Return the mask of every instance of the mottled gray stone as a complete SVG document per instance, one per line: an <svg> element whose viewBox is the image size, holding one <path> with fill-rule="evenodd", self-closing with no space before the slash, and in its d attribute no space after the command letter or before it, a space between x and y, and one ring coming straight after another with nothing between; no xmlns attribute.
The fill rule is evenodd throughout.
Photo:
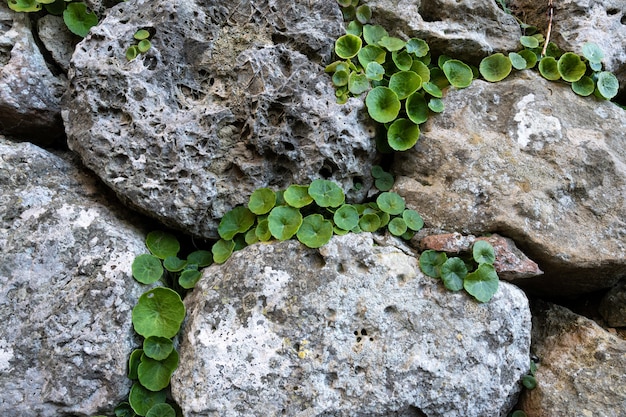
<svg viewBox="0 0 626 417"><path fill-rule="evenodd" d="M519 380L529 367L530 314L526 297L518 288L503 282L493 299L482 305L465 293L446 291L440 281L422 275L413 251L394 238L394 246L364 233L335 237L319 250L307 248L296 241L255 244L235 253L225 264L208 267L195 289L185 300L188 316L182 332L180 366L172 378L172 394L187 416L356 416L505 416L515 402L520 389Z"/></svg>
<svg viewBox="0 0 626 417"><path fill-rule="evenodd" d="M1 415L27 417L85 416L104 413L112 414L112 409L129 394L130 382L126 376L126 364L131 351L138 344L132 329L131 310L143 290L130 276L131 264L135 256L146 251L142 233L107 198L92 176L76 168L67 160L29 144L13 144L0 137L0 251L2 258L0 265L0 362L0 407Z"/></svg>
<svg viewBox="0 0 626 417"><path fill-rule="evenodd" d="M16 13L8 8L6 1L1 1L0 6L0 134L24 137L41 144L49 144L59 139L63 132L60 110L61 97L67 85L67 81L64 75L51 72L32 35L29 15L25 13Z"/></svg>
<svg viewBox="0 0 626 417"><path fill-rule="evenodd" d="M519 407L532 417L576 416L615 417L626 415L626 340L607 332L591 320L578 315L563 307L548 303L538 302L533 304L532 350L539 358L540 364L535 376L539 385L533 390L525 390L520 399Z"/></svg>
<svg viewBox="0 0 626 417"><path fill-rule="evenodd" d="M414 149L397 155L394 166L397 175L396 190L406 198L408 205L422 214L427 226L467 234L498 233L509 238L546 273L542 276L518 283L533 291L561 296L578 294L610 287L626 274L626 130L626 112L612 103L574 94L568 86L548 81L531 71L524 71L498 83L476 81L464 90L449 89L444 98L446 110L423 125L422 136Z"/></svg>
<svg viewBox="0 0 626 417"><path fill-rule="evenodd" d="M601 301L599 308L600 313L609 326L614 327L626 327L626 281L622 281L608 291Z"/></svg>
<svg viewBox="0 0 626 417"><path fill-rule="evenodd" d="M124 200L163 222L192 234L208 237L216 236L217 219L234 206L245 202L255 189L266 186L285 187L292 183L305 183L321 176L337 180L354 199L365 194L372 181L365 176L375 156L373 130L364 119L363 104L356 99L347 106L338 106L330 80L323 70L323 61L330 59L335 39L343 32L343 21L336 1L328 0L315 2L278 0L254 2L138 0L126 2L110 10L104 20L79 46L74 54L70 88L63 113L70 148L79 153L87 166L91 169ZM152 49L130 63L125 59L125 50L133 41L133 34L139 27L153 30ZM360 192L352 190L356 182L364 185Z"/></svg>
<svg viewBox="0 0 626 417"><path fill-rule="evenodd" d="M48 14L43 16L37 20L37 33L39 38L50 55L54 65L62 69L66 74L69 69L70 60L77 41L77 37L71 33L65 24L62 17Z"/></svg>

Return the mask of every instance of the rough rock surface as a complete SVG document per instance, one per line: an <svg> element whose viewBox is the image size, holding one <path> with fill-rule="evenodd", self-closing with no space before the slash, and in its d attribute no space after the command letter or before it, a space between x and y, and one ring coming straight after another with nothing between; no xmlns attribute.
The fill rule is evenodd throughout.
<svg viewBox="0 0 626 417"><path fill-rule="evenodd" d="M365 233L335 237L320 250L308 249L296 241L252 245L235 253L224 265L207 267L196 289L185 299L188 315L180 347L180 365L172 380L172 394L187 416L265 416L269 415L344 416L504 416L515 403L520 387L519 380L529 367L530 321L528 303L524 294L514 286L504 282L490 303L480 304L466 294L446 291L440 281L423 276L411 250L395 239L395 247L374 241L372 235Z"/></svg>
<svg viewBox="0 0 626 417"><path fill-rule="evenodd" d="M608 291L601 301L599 308L600 313L609 326L614 327L626 327L626 281L622 281Z"/></svg>
<svg viewBox="0 0 626 417"><path fill-rule="evenodd" d="M49 53L54 65L62 69L65 74L68 72L72 55L77 42L76 39L77 37L71 33L65 24L62 17L48 14L43 16L37 20L37 33L44 47Z"/></svg>
<svg viewBox="0 0 626 417"><path fill-rule="evenodd" d="M67 85L65 75L53 73L46 63L34 40L28 15L24 13L16 13L9 9L6 1L0 1L0 134L33 138L37 143L48 144L58 139L63 133L60 109L61 97Z"/></svg>
<svg viewBox="0 0 626 417"><path fill-rule="evenodd" d="M491 0L368 0L367 4L373 8L373 20L386 27L413 37L421 38L427 41L432 49L477 65L483 57L495 52L504 52L518 49L521 34L519 26L514 17L505 13L497 7L496 2Z"/></svg>
<svg viewBox="0 0 626 417"><path fill-rule="evenodd" d="M110 10L104 20L79 46L74 54L70 88L63 113L70 148L80 154L85 164L121 197L141 210L171 226L205 237L216 236L217 219L234 206L245 202L255 189L266 186L281 188L293 183L304 183L320 177L333 178L355 199L365 194L371 182L367 174L375 157L374 132L365 120L361 101L356 99L347 106L337 106L332 86L322 64L330 58L335 39L343 32L343 19L335 1L197 1L136 0L123 3ZM133 34L140 27L153 31L152 49L129 63L125 57L125 50L133 41ZM356 182L364 184L359 192L352 190Z"/></svg>
<svg viewBox="0 0 626 417"><path fill-rule="evenodd" d="M624 46L626 42L626 3L622 0L560 0L554 2L554 17L551 38L563 51L571 51L581 54L583 45L587 42L596 43L603 51L605 58L602 62L605 69L614 73L620 81L620 88L622 92L626 91L626 50ZM539 27L543 34L547 33L548 20L547 15L548 1L524 0L510 0L509 5L514 12L525 22Z"/></svg>
<svg viewBox="0 0 626 417"><path fill-rule="evenodd" d="M520 401L520 407L531 417L577 416L613 417L626 415L626 340L609 333L590 320L575 314L563 307L539 301L532 309L533 314L532 349L541 361L536 376L539 385L532 391L525 390Z"/></svg>
<svg viewBox="0 0 626 417"><path fill-rule="evenodd" d="M444 99L446 109L443 114L431 118L423 127L419 142L413 150L399 154L395 161L396 174L401 176L396 183L396 190L405 197L409 206L420 212L429 227L469 234L495 232L513 239L519 248L540 266L545 275L523 281L525 288L558 295L579 294L611 286L626 274L626 135L626 111L611 103L577 96L566 86L547 81L533 72L525 71L498 83L476 81L466 89L448 91Z"/></svg>
<svg viewBox="0 0 626 417"><path fill-rule="evenodd" d="M3 318L0 328L0 409L5 416L36 417L84 416L110 412L128 393L130 382L126 377L126 364L133 347L137 346L131 323L131 309L143 291L129 275L131 263L137 254L145 252L142 233L113 208L115 204L105 199L94 179L59 157L30 144L13 144L0 137L0 251L2 258L0 265L0 314Z"/></svg>

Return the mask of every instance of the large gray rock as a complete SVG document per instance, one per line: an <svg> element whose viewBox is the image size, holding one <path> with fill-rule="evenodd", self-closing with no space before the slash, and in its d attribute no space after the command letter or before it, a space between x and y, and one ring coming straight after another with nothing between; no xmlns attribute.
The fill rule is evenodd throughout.
<svg viewBox="0 0 626 417"><path fill-rule="evenodd" d="M343 19L335 1L195 1L138 0L123 3L110 10L104 20L79 46L74 54L70 88L63 113L70 148L79 153L86 164L123 199L167 224L200 236L216 236L217 219L234 206L244 202L255 189L265 186L281 187L322 177L334 178L354 199L363 196L372 183L367 174L375 155L372 128L364 120L363 103L356 99L347 106L336 105L333 87L323 65L330 57L335 40L343 31ZM129 63L125 57L125 49L133 43L133 35L139 27L153 30L152 49ZM358 192L353 189L357 183L364 185Z"/></svg>
<svg viewBox="0 0 626 417"><path fill-rule="evenodd" d="M63 133L63 129L60 111L60 102L68 81L63 74L56 74L49 68L32 35L29 15L25 13L17 13L9 9L5 0L0 5L0 134L24 137L41 144L49 144L55 142Z"/></svg>
<svg viewBox="0 0 626 417"><path fill-rule="evenodd" d="M468 234L496 233L512 238L520 249L540 266L545 275L518 283L526 288L546 294L572 295L609 287L626 274L626 159L626 112L610 102L577 96L567 86L547 81L534 72L526 71L498 83L475 81L468 89L447 91L444 100L446 108L443 114L433 117L423 126L421 139L413 150L397 155L394 167L398 178L396 190L406 198L408 205L420 212L429 226Z"/></svg>
<svg viewBox="0 0 626 417"><path fill-rule="evenodd" d="M364 233L335 237L320 250L308 249L296 241L252 245L235 253L225 264L208 267L195 289L185 300L188 314L180 347L180 366L172 378L172 394L187 416L356 416L505 416L515 402L520 389L519 380L529 367L530 315L526 296L514 286L503 282L491 302L480 304L465 293L453 293L445 290L441 281L423 276L413 252L397 240L391 245Z"/></svg>
<svg viewBox="0 0 626 417"><path fill-rule="evenodd" d="M0 137L0 251L2 258L0 265L0 403L1 415L28 417L84 416L105 413L111 414L113 408L129 394L130 382L126 376L126 364L131 351L138 344L131 326L131 310L143 290L128 274L135 255L145 252L142 233L112 207L93 178L64 159L29 144L11 144Z"/></svg>
<svg viewBox="0 0 626 417"><path fill-rule="evenodd" d="M429 42L430 47L438 53L444 53L456 58L478 64L483 57L495 52L506 52L518 49L521 33L519 25L513 16L507 14L497 7L496 2L492 0L368 0L366 3L373 8L373 21L397 32L403 33L408 36L421 38Z"/></svg>
<svg viewBox="0 0 626 417"><path fill-rule="evenodd" d="M532 351L540 358L540 365L535 376L539 385L533 390L525 390L521 397L519 407L532 417L575 416L614 417L626 415L626 340L609 333L592 321L576 314L563 307L538 301L533 307Z"/></svg>

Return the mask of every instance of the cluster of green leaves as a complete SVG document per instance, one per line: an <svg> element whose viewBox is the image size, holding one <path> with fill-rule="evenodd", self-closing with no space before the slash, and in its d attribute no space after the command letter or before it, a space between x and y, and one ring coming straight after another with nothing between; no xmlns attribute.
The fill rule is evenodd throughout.
<svg viewBox="0 0 626 417"><path fill-rule="evenodd" d="M495 260L495 253L493 247L487 242L483 240L477 240L473 245L471 255L448 258L447 253L431 250L426 250L420 255L419 262L421 270L425 274L434 278L441 278L446 288L452 291L464 290L480 302L488 302L498 290L499 278L493 264Z"/></svg>
<svg viewBox="0 0 626 417"><path fill-rule="evenodd" d="M536 379L535 374L537 370L537 363L531 359L530 364L530 369L528 373L522 377L522 384L526 389L531 390L535 389L538 383ZM524 411L520 410L515 410L510 413L507 417L527 417L527 415Z"/></svg>
<svg viewBox="0 0 626 417"><path fill-rule="evenodd" d="M80 1L68 0L7 0L9 8L18 12L37 12L44 10L53 15L62 15L66 25L71 32L81 37L86 36L90 28L94 26L98 23L98 18L93 12L89 11L85 3Z"/></svg>
<svg viewBox="0 0 626 417"><path fill-rule="evenodd" d="M152 34L146 29L141 29L134 33L133 39L137 42L130 46L126 51L126 57L129 62L134 59L140 54L145 53L150 49L152 45L150 39Z"/></svg>

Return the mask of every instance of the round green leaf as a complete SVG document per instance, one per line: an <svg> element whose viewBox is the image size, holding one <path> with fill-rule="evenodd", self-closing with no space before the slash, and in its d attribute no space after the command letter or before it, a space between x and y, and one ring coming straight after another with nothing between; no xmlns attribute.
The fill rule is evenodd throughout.
<svg viewBox="0 0 626 417"><path fill-rule="evenodd" d="M182 272L179 278L179 284L182 288L189 289L193 288L200 279L202 275L202 273L196 269L187 269Z"/></svg>
<svg viewBox="0 0 626 417"><path fill-rule="evenodd" d="M352 58L357 55L361 48L362 44L361 38L355 35L350 34L346 34L338 38L335 43L335 52L339 57L344 59L348 59Z"/></svg>
<svg viewBox="0 0 626 417"><path fill-rule="evenodd" d="M585 63L582 60L579 55L571 52L567 52L562 55L559 59L557 63L557 68L559 73L563 80L567 81L572 83L578 81L585 73L587 68Z"/></svg>
<svg viewBox="0 0 626 417"><path fill-rule="evenodd" d="M146 245L152 254L161 259L165 259L169 256L176 256L181 247L175 236L169 233L161 231L154 231L147 234Z"/></svg>
<svg viewBox="0 0 626 417"><path fill-rule="evenodd" d="M513 67L514 68L518 70L522 70L527 68L527 62L525 58L521 55L515 52L512 52L508 54L509 58Z"/></svg>
<svg viewBox="0 0 626 417"><path fill-rule="evenodd" d="M329 180L317 179L310 184L308 191L309 195L313 198L318 206L323 207L338 207L344 202L345 198L343 190L335 183Z"/></svg>
<svg viewBox="0 0 626 417"><path fill-rule="evenodd" d="M137 47L140 53L144 53L148 51L151 47L151 43L149 40L145 39L138 42Z"/></svg>
<svg viewBox="0 0 626 417"><path fill-rule="evenodd" d="M355 35L360 37L362 33L362 24L357 21L353 20L348 23L348 24L346 28L346 33Z"/></svg>
<svg viewBox="0 0 626 417"><path fill-rule="evenodd" d="M423 83L431 81L430 80L430 70L427 65L422 62L418 60L414 60L411 66L410 70L418 74L422 80Z"/></svg>
<svg viewBox="0 0 626 417"><path fill-rule="evenodd" d="M484 79L491 82L495 82L500 81L508 76L512 69L512 64L508 57L507 57L501 53L497 53L483 59L479 66L479 70Z"/></svg>
<svg viewBox="0 0 626 417"><path fill-rule="evenodd" d="M299 210L293 207L285 206L278 206L271 211L268 217L268 226L272 236L281 241L289 239L294 236L302 224L303 219Z"/></svg>
<svg viewBox="0 0 626 417"><path fill-rule="evenodd" d="M333 74L332 79L333 84L337 87L341 87L347 85L349 80L349 72L345 70L340 70L338 71L337 71Z"/></svg>
<svg viewBox="0 0 626 417"><path fill-rule="evenodd" d="M363 24L367 23L371 18L372 17L372 13L370 7L366 5L362 5L356 8L356 17L359 22Z"/></svg>
<svg viewBox="0 0 626 417"><path fill-rule="evenodd" d="M429 50L429 46L424 40L416 38L412 38L407 42L406 47L407 52L414 55L419 58L424 57L428 54Z"/></svg>
<svg viewBox="0 0 626 417"><path fill-rule="evenodd" d="M212 251L214 262L220 264L225 262L229 258L233 251L235 247L235 242L231 240L220 239L212 246Z"/></svg>
<svg viewBox="0 0 626 417"><path fill-rule="evenodd" d="M66 2L63 0L56 0L53 2L49 2L48 4L44 4L44 7L48 13L52 14L56 16L60 16L62 15L66 5Z"/></svg>
<svg viewBox="0 0 626 417"><path fill-rule="evenodd" d="M465 263L459 258L453 257L455 258L450 258L442 265L440 270L441 274L441 278L446 288L452 291L458 291L462 289L464 280L468 272Z"/></svg>
<svg viewBox="0 0 626 417"><path fill-rule="evenodd" d="M367 45L359 51L358 56L359 62L365 69L370 62L376 62L379 64L384 64L386 57L386 52L381 48L375 45Z"/></svg>
<svg viewBox="0 0 626 417"><path fill-rule="evenodd" d="M263 242L269 241L271 238L271 233L269 229L269 224L267 219L266 219L259 222L255 230L255 234L258 239Z"/></svg>
<svg viewBox="0 0 626 417"><path fill-rule="evenodd" d="M145 284L150 284L159 280L163 274L163 267L160 259L153 255L149 254L143 254L136 257L133 262L131 268L133 277L139 282Z"/></svg>
<svg viewBox="0 0 626 417"><path fill-rule="evenodd" d="M352 0L337 0L337 3L342 7L347 7L351 6L352 2Z"/></svg>
<svg viewBox="0 0 626 417"><path fill-rule="evenodd" d="M430 82L436 85L439 89L443 89L447 87L449 84L449 82L442 69L438 67L432 67L430 73L431 77Z"/></svg>
<svg viewBox="0 0 626 417"><path fill-rule="evenodd" d="M409 229L414 231L418 231L423 228L424 222L422 218L416 210L407 209L402 212L402 217L405 221Z"/></svg>
<svg viewBox="0 0 626 417"><path fill-rule="evenodd" d="M335 212L333 216L333 220L336 226L344 230L351 230L358 225L359 221L359 215L357 209L353 206L348 204L344 204L337 210Z"/></svg>
<svg viewBox="0 0 626 417"><path fill-rule="evenodd" d="M444 95L443 94L440 88L435 84L431 82L424 82L422 86L425 92L436 98L440 98Z"/></svg>
<svg viewBox="0 0 626 417"><path fill-rule="evenodd" d="M421 77L414 72L410 71L400 71L391 75L389 82L389 88L397 94L398 99L404 99L416 91L421 88L422 82Z"/></svg>
<svg viewBox="0 0 626 417"><path fill-rule="evenodd" d="M452 86L459 88L464 88L469 86L473 78L473 73L470 67L466 64L461 61L454 59L449 59L443 64L442 68L447 78Z"/></svg>
<svg viewBox="0 0 626 417"><path fill-rule="evenodd" d="M312 248L318 248L326 244L331 238L333 234L333 224L327 220L320 214L312 214L304 218L300 227L297 232L297 239L306 246Z"/></svg>
<svg viewBox="0 0 626 417"><path fill-rule="evenodd" d="M472 249L473 257L476 262L480 264L484 263L489 264L493 264L495 261L495 254L493 246L487 242L483 240L476 240L474 244Z"/></svg>
<svg viewBox="0 0 626 417"><path fill-rule="evenodd" d="M246 207L238 206L226 213L222 218L218 227L218 232L221 238L225 240L232 240L237 233L245 233L254 223L256 216Z"/></svg>
<svg viewBox="0 0 626 417"><path fill-rule="evenodd" d="M535 48L539 47L539 43L538 39L532 36L523 36L520 38L520 42L524 47L529 48Z"/></svg>
<svg viewBox="0 0 626 417"><path fill-rule="evenodd" d="M172 272L178 272L182 271L187 264L187 262L188 261L179 259L177 256L169 256L163 260L163 265L167 271Z"/></svg>
<svg viewBox="0 0 626 417"><path fill-rule="evenodd" d="M531 375L525 375L522 379L522 383L524 387L530 390L535 389L537 385L537 381L535 377Z"/></svg>
<svg viewBox="0 0 626 417"><path fill-rule="evenodd" d="M577 94L583 96L589 96L594 92L595 88L595 84L592 78L584 75L581 79L575 82L571 85L572 90Z"/></svg>
<svg viewBox="0 0 626 417"><path fill-rule="evenodd" d="M392 52L392 59L398 69L402 71L410 71L413 64L413 60L409 53L404 50L399 51Z"/></svg>
<svg viewBox="0 0 626 417"><path fill-rule="evenodd" d="M510 417L528 417L526 413L524 411L520 410L516 410L511 413L513 414L510 414Z"/></svg>
<svg viewBox="0 0 626 417"><path fill-rule="evenodd" d="M363 37L366 43L370 45L376 44L384 37L388 36L388 32L381 26L377 25L363 25Z"/></svg>
<svg viewBox="0 0 626 417"><path fill-rule="evenodd" d="M373 213L369 213L362 216L359 221L359 227L362 231L367 232L375 232L381 225L381 220L379 216Z"/></svg>
<svg viewBox="0 0 626 417"><path fill-rule="evenodd" d="M385 173L384 169L379 165L373 165L371 168L371 174L373 178L378 178L382 177Z"/></svg>
<svg viewBox="0 0 626 417"><path fill-rule="evenodd" d="M603 51L599 48L597 44L588 42L583 45L582 50L583 55L587 60L591 62L600 63L604 56Z"/></svg>
<svg viewBox="0 0 626 417"><path fill-rule="evenodd" d="M381 211L385 212L391 215L399 215L404 211L405 207L405 201L401 196L394 192L382 192L377 198L376 202Z"/></svg>
<svg viewBox="0 0 626 417"><path fill-rule="evenodd" d="M131 61L137 57L140 53L138 47L135 45L131 45L126 51L125 55L128 61Z"/></svg>
<svg viewBox="0 0 626 417"><path fill-rule="evenodd" d="M538 60L537 56L534 51L527 50L523 50L518 53L526 62L526 69L528 69L532 68L536 65Z"/></svg>
<svg viewBox="0 0 626 417"><path fill-rule="evenodd" d="M406 46L406 42L401 39L394 37L384 36L378 41L378 45L381 46L391 52L400 50Z"/></svg>
<svg viewBox="0 0 626 417"><path fill-rule="evenodd" d="M464 280L464 287L466 291L480 302L488 302L498 290L499 282L498 276L493 265L483 263L473 272L469 273Z"/></svg>
<svg viewBox="0 0 626 417"><path fill-rule="evenodd" d="M387 226L390 233L396 236L400 236L404 234L407 230L407 225L405 221L401 218L400 217L396 217L389 222Z"/></svg>
<svg viewBox="0 0 626 417"><path fill-rule="evenodd" d="M447 256L444 252L440 252L432 250L427 250L422 252L419 258L419 265L422 272L426 275L435 278L439 278L441 275L441 266L448 260Z"/></svg>
<svg viewBox="0 0 626 417"><path fill-rule="evenodd" d="M245 235L245 242L247 245L251 245L255 243L259 242L259 238L256 235L256 227L247 231Z"/></svg>
<svg viewBox="0 0 626 417"><path fill-rule="evenodd" d="M369 89L370 85L369 81L367 77L364 73L360 73L352 72L350 75L348 82L348 88L350 92L354 95L359 95L363 93Z"/></svg>
<svg viewBox="0 0 626 417"><path fill-rule="evenodd" d="M36 12L42 9L42 4L36 0L9 0L8 5L11 10L18 12Z"/></svg>
<svg viewBox="0 0 626 417"><path fill-rule="evenodd" d="M597 72L601 71L602 69L602 63L593 62L589 62L589 66L592 71Z"/></svg>
<svg viewBox="0 0 626 417"><path fill-rule="evenodd" d="M408 97L405 103L405 107L408 118L415 124L420 124L428 121L429 109L425 99L423 95L417 92Z"/></svg>
<svg viewBox="0 0 626 417"><path fill-rule="evenodd" d="M148 39L150 36L149 30L141 29L136 32L135 33L133 37L137 40L141 40Z"/></svg>
<svg viewBox="0 0 626 417"><path fill-rule="evenodd" d="M172 373L178 367L179 357L177 350L172 350L168 357L163 360L155 360L144 354L138 368L138 374L139 382L146 388L151 391L160 391L169 385Z"/></svg>
<svg viewBox="0 0 626 417"><path fill-rule="evenodd" d="M295 185L290 185L284 193L285 202L291 206L296 208L300 208L310 204L314 200L309 194L309 186Z"/></svg>
<svg viewBox="0 0 626 417"><path fill-rule="evenodd" d="M548 56L544 56L539 62L538 67L541 75L545 78L552 81L557 80L561 78L561 76L558 70L558 64L555 58Z"/></svg>
<svg viewBox="0 0 626 417"><path fill-rule="evenodd" d="M604 98L609 100L616 96L618 92L619 88L619 81L613 73L604 71L597 74L597 89L600 95Z"/></svg>
<svg viewBox="0 0 626 417"><path fill-rule="evenodd" d="M375 186L378 190L383 191L388 191L393 187L395 180L393 176L389 173L385 172L380 177L375 179Z"/></svg>
<svg viewBox="0 0 626 417"><path fill-rule="evenodd" d="M412 148L416 143L419 138L420 132L419 127L414 123L407 119L401 118L396 120L389 126L387 134L389 146L396 151L404 151Z"/></svg>
<svg viewBox="0 0 626 417"><path fill-rule="evenodd" d="M166 359L170 355L174 348L173 343L171 339L157 336L150 336L144 340L143 345L143 351L146 356L155 360L162 360Z"/></svg>
<svg viewBox="0 0 626 417"><path fill-rule="evenodd" d="M127 402L122 402L115 407L114 412L115 416L118 417L134 417L137 415L133 410L129 403Z"/></svg>
<svg viewBox="0 0 626 417"><path fill-rule="evenodd" d="M204 250L198 250L189 254L186 261L190 264L195 264L201 267L205 267L211 265L213 262L213 260L211 252Z"/></svg>
<svg viewBox="0 0 626 417"><path fill-rule="evenodd" d="M129 396L129 403L135 413L140 416L145 416L154 405L161 403L165 403L166 399L166 393L163 391L153 392L144 387L139 383L135 383L131 388Z"/></svg>
<svg viewBox="0 0 626 417"><path fill-rule="evenodd" d="M132 311L132 320L135 331L145 338L152 336L158 336L170 338L177 334L185 316L185 308L179 295L174 291L168 288L161 287L157 287L143 294L139 299L137 304Z"/></svg>
<svg viewBox="0 0 626 417"><path fill-rule="evenodd" d="M443 111L445 107L443 101L439 98L431 98L428 103L428 108L434 112L439 113L443 112Z"/></svg>
<svg viewBox="0 0 626 417"><path fill-rule="evenodd" d="M139 365L141 358L143 354L143 349L134 349L129 358L128 371L128 379L138 379L137 373L137 369Z"/></svg>
<svg viewBox="0 0 626 417"><path fill-rule="evenodd" d="M148 412L145 417L176 417L176 413L174 409L169 404L165 403L161 403L153 406Z"/></svg>
<svg viewBox="0 0 626 417"><path fill-rule="evenodd" d="M81 2L73 2L66 5L66 9L63 13L63 18L66 25L71 32L81 37L85 37L89 31L91 27L95 26L98 22L97 16L93 13L88 12L86 4Z"/></svg>
<svg viewBox="0 0 626 417"><path fill-rule="evenodd" d="M248 207L251 212L257 215L262 215L267 213L273 208L276 203L276 196L275 192L268 188L260 188L255 190L250 197L248 204Z"/></svg>
<svg viewBox="0 0 626 417"><path fill-rule="evenodd" d="M555 59L559 59L559 58L563 53L563 52L557 45L552 42L549 42L546 51L545 55L548 56L554 57Z"/></svg>
<svg viewBox="0 0 626 417"><path fill-rule="evenodd" d="M380 123L387 123L393 121L398 116L401 106L401 104L397 94L388 87L378 86L369 91L366 97L366 104L370 117L374 120Z"/></svg>
<svg viewBox="0 0 626 417"><path fill-rule="evenodd" d="M371 62L367 64L365 75L366 74L367 79L374 81L380 81L382 80L385 73L385 70L383 66L376 62Z"/></svg>

